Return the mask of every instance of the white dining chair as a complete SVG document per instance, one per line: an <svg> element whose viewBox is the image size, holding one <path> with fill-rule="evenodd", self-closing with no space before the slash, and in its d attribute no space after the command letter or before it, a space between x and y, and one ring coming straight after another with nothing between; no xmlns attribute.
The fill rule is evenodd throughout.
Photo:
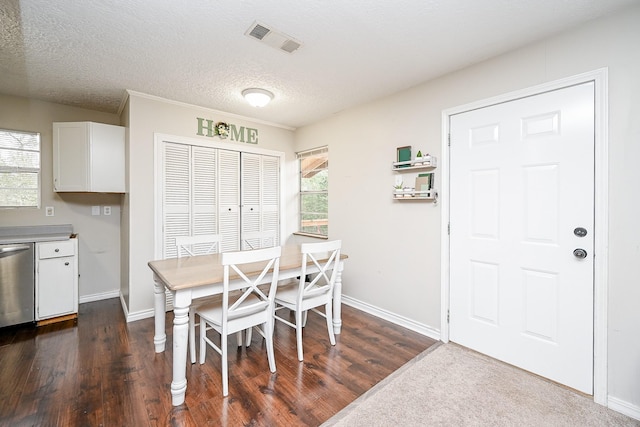
<svg viewBox="0 0 640 427"><path fill-rule="evenodd" d="M204 255L219 252L221 240L221 236L214 234L207 234L205 235L183 236L176 236L175 241L178 259L185 256ZM195 345L196 340L195 331L197 324L195 321L195 309L201 302L193 301L189 311L189 346L190 360L193 365L196 362ZM241 346L242 341L242 337L240 335L239 342Z"/></svg>
<svg viewBox="0 0 640 427"><path fill-rule="evenodd" d="M259 231L243 232L241 240L242 240L242 250L250 250L268 247L276 246L276 230L266 230L264 231Z"/></svg>
<svg viewBox="0 0 640 427"><path fill-rule="evenodd" d="M274 299L278 278L281 246L274 247L248 251L226 252L222 254L221 262L224 269L223 292L221 301L199 306L196 311L200 318L200 364L204 364L206 356L206 347L210 346L221 355L222 361L221 366L223 389L223 397L228 395L228 354L227 336L248 329L256 328L265 339L270 372L275 372L276 368L273 344L274 314ZM257 276L248 277L242 270L242 266L251 263L261 263L260 272ZM211 330L216 330L220 335L220 346L216 345L206 334ZM268 274L271 274L270 286L265 290L259 286ZM229 291L232 289L242 289L241 293L235 295ZM262 324L262 329L258 328Z"/></svg>
<svg viewBox="0 0 640 427"><path fill-rule="evenodd" d="M303 362L303 354L302 335L306 320L307 312L311 310L325 317L331 345L335 345L335 339L332 322L333 289L336 281L341 250L341 240L337 240L319 243L306 243L301 245L302 261L302 269L299 281L278 288L275 296L276 312L285 308L295 312L295 324L274 313L274 318L296 329L296 333L298 360ZM309 262L315 265L319 270L307 283L307 268ZM324 304L324 313L316 309ZM326 261L319 261L326 257Z"/></svg>
<svg viewBox="0 0 640 427"><path fill-rule="evenodd" d="M205 235L179 236L175 237L175 241L177 252L177 257L200 255L215 253L220 251L221 236L216 234L203 234Z"/></svg>
<svg viewBox="0 0 640 427"><path fill-rule="evenodd" d="M276 246L276 230L265 230L263 231L251 231L242 233L241 246L241 250L253 250L268 247ZM248 329L245 333L245 338L246 346L249 347L252 339L252 330Z"/></svg>

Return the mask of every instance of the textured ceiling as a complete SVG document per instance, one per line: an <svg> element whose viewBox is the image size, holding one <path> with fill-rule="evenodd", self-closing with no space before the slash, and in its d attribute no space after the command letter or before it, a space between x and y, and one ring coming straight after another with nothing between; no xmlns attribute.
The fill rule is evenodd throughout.
<svg viewBox="0 0 640 427"><path fill-rule="evenodd" d="M345 109L404 89L534 41L640 1L634 0L281 0L1 0L0 5L0 93L34 98L113 113L117 112L127 89L293 127L308 124ZM290 55L245 36L245 32L256 20L301 42L302 47ZM258 110L245 103L240 94L247 87L264 87L275 94L274 102Z"/></svg>

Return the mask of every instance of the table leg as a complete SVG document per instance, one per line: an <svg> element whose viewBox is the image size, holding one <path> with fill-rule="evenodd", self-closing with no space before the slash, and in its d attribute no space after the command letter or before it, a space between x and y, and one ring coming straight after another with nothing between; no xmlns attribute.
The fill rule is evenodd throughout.
<svg viewBox="0 0 640 427"><path fill-rule="evenodd" d="M334 285L333 308L333 322L334 334L341 334L341 327L342 323L341 318L341 306L342 284L342 278L343 262L339 262L338 269L336 277L336 281Z"/></svg>
<svg viewBox="0 0 640 427"><path fill-rule="evenodd" d="M165 325L166 302L165 291L165 286L156 279L154 279L154 307L155 327L154 344L156 353L164 352L166 340Z"/></svg>
<svg viewBox="0 0 640 427"><path fill-rule="evenodd" d="M188 333L188 318L189 306L185 307L175 307L175 300L174 303L174 315L173 338L173 379L171 384L172 404L176 406L184 403L187 385L186 376L186 368Z"/></svg>

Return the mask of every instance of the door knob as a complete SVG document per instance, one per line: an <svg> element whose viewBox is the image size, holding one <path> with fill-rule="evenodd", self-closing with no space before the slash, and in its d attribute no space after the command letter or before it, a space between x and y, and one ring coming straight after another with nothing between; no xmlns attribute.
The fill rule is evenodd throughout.
<svg viewBox="0 0 640 427"><path fill-rule="evenodd" d="M586 258L587 254L586 250L579 248L578 248L573 251L574 256L581 259Z"/></svg>

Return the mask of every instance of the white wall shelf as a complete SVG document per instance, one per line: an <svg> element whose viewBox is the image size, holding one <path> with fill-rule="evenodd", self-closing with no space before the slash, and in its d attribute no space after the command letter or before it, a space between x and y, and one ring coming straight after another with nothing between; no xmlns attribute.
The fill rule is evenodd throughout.
<svg viewBox="0 0 640 427"><path fill-rule="evenodd" d="M428 156L421 159L417 159L408 161L398 162L393 162L392 166L392 170L396 172L406 172L414 170L424 170L433 169L437 167L437 158L432 156Z"/></svg>
<svg viewBox="0 0 640 427"><path fill-rule="evenodd" d="M392 170L396 173L413 173L412 180L418 177L417 172L433 170L437 167L437 158L432 156L428 156L420 159L392 163ZM404 201L430 201L437 202L438 192L433 188L426 190L424 185L422 185L423 190L418 190L414 187L410 187L403 185L403 188L394 190L393 195L393 200ZM397 175L396 185L404 184L408 184ZM418 179L416 179L416 187L418 184ZM430 181L434 177L431 176Z"/></svg>
<svg viewBox="0 0 640 427"><path fill-rule="evenodd" d="M412 191L394 192L393 196L394 200L400 200L404 201L411 200L433 201L437 200L438 195L436 190L432 189L427 191Z"/></svg>

